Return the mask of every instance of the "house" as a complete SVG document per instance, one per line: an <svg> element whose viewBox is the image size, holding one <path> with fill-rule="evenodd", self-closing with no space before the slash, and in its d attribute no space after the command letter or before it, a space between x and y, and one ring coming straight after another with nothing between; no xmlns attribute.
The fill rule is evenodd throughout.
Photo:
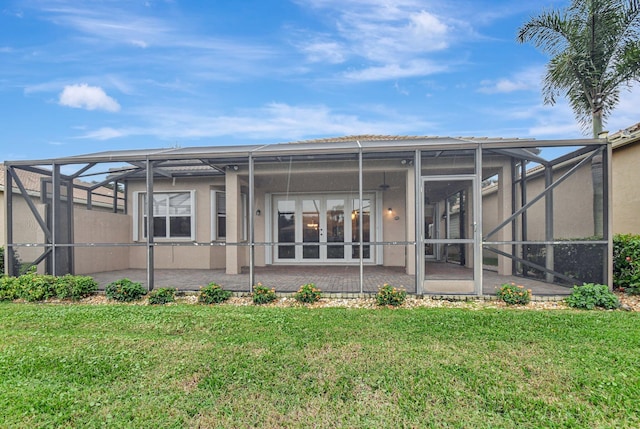
<svg viewBox="0 0 640 429"><path fill-rule="evenodd" d="M527 139L400 136L371 136L367 135L278 144L114 151L47 160L7 162L6 182L14 182L22 170L40 171L47 165L53 185L51 239L41 245L52 258L51 273L81 272L99 276L143 273L148 288L172 281L174 286L187 287L222 278L226 286L246 291L262 279L279 283L273 287L288 290L313 279L322 290L359 293L374 290L384 282L401 280L411 293L484 295L503 282L514 281L535 286L540 293L562 294L566 287L583 281L584 269L571 253L587 247L600 256L594 265L590 263L589 278L610 284L610 221L608 200L604 204L604 233L594 238L593 193L585 179L591 160L600 153L605 159L604 196L608 198L610 147L606 140L592 139L541 141ZM95 211L85 210L86 217L77 218L78 209L65 203L62 190L70 180L88 174L101 178L99 185L124 186L125 210L97 218ZM7 247L16 251L31 244L28 238L19 237L18 220L8 207ZM532 166L537 166L544 186L533 187L527 177ZM483 198L483 183L492 182L496 192ZM560 197L564 190L572 190L572 201ZM91 263L96 257L102 261L101 272ZM75 173L62 175L60 166Z"/></svg>
<svg viewBox="0 0 640 429"><path fill-rule="evenodd" d="M31 244L15 250L19 260L28 263L37 261L47 241L46 230L50 228L52 222L51 211L51 171L31 169L21 169L16 172L20 185L12 180L13 193L7 199L6 175L6 166L0 164L0 243L5 246L7 227L7 210L6 205L10 200L12 216L11 230L14 241ZM80 218L90 216L92 226L99 222L99 217L111 212L122 212L124 208L124 195L107 187L86 182L75 178L69 182L70 186L65 189L67 195L73 194L73 211L77 219L76 224L81 224ZM100 262L89 263L88 258L84 257L81 252L76 252L76 258L81 267L91 273L100 268ZM49 264L51 260L45 258L39 272L47 271L44 265ZM80 234L77 238L82 239L83 230L79 229L74 232ZM91 210L91 214L87 215L86 210ZM66 195L60 197L66 201ZM43 222L42 226L39 221Z"/></svg>
<svg viewBox="0 0 640 429"><path fill-rule="evenodd" d="M609 136L613 151L612 164L612 199L613 233L618 234L640 234L640 191L638 187L640 180L640 137L640 122L617 132Z"/></svg>

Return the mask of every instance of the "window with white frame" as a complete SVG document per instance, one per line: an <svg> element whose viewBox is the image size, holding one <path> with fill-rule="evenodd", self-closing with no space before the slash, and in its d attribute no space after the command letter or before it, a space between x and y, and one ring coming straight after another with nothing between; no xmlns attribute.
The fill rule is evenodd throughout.
<svg viewBox="0 0 640 429"><path fill-rule="evenodd" d="M211 241L221 241L226 239L227 233L226 196L224 191L219 191L213 190L211 193ZM247 195L243 193L241 195L241 219L242 225L241 236L241 240L246 241L247 239L248 222L247 213L248 209L247 200Z"/></svg>
<svg viewBox="0 0 640 429"><path fill-rule="evenodd" d="M195 205L194 191L184 191L180 192L153 192L153 237L170 239L174 238L195 240ZM134 217L141 220L143 238L147 238L147 197L145 192L139 192L137 198L138 204L134 207L141 214ZM134 231L134 235L137 235L137 231Z"/></svg>

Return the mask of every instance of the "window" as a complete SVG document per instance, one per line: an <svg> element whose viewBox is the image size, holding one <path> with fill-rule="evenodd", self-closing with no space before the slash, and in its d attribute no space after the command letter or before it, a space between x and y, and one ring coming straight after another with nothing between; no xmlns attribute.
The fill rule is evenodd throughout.
<svg viewBox="0 0 640 429"><path fill-rule="evenodd" d="M224 241L227 235L226 202L226 196L224 191L211 191L211 212L212 216L211 223L211 240L215 241L219 240ZM241 240L246 241L248 234L248 217L247 219L248 211L247 195L243 193L241 195L241 219L242 225Z"/></svg>
<svg viewBox="0 0 640 429"><path fill-rule="evenodd" d="M214 205L215 209L212 211L214 218L215 227L213 236L214 240L217 239L226 239L226 197L224 192L214 192Z"/></svg>
<svg viewBox="0 0 640 429"><path fill-rule="evenodd" d="M169 193L159 192L153 192L153 238L169 238L195 239L194 198L194 191L187 191L185 192L173 192ZM147 237L147 202L146 193L140 191L135 198L138 203L134 208L136 219L141 219L141 227L143 239ZM137 227L134 231L134 238L137 239Z"/></svg>

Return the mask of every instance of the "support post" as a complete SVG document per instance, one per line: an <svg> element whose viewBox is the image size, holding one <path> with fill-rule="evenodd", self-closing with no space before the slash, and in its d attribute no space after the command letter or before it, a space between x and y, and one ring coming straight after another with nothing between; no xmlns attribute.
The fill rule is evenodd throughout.
<svg viewBox="0 0 640 429"><path fill-rule="evenodd" d="M416 150L414 154L414 161L413 182L415 207L413 212L414 214L414 234L413 238L414 244L413 248L415 269L414 270L416 295L420 295L424 294L424 272L425 268L424 253L424 240L425 236L424 231L424 206L423 187L421 174L422 168L421 163L422 159L420 150Z"/></svg>
<svg viewBox="0 0 640 429"><path fill-rule="evenodd" d="M473 192L473 234L474 242L473 246L474 250L474 267L475 291L476 295L482 295L483 289L483 261L482 228L483 222L482 211L482 177L483 155L482 148L479 144L476 150L475 164L476 174L475 184Z"/></svg>
<svg viewBox="0 0 640 429"><path fill-rule="evenodd" d="M522 158L521 163L520 190L521 194L521 207L524 207L527 203L527 188L526 184L527 176L527 161ZM521 215L521 234L520 241L528 241L528 232L527 213L525 210ZM527 246L526 244L522 244L522 259L527 260L528 255ZM522 266L523 275L526 277L528 273L528 267L525 265ZM516 264L516 261L513 262Z"/></svg>
<svg viewBox="0 0 640 429"><path fill-rule="evenodd" d="M154 213L153 188L154 183L153 162L147 158L146 163L146 198L147 202L146 206L147 252L147 285L148 291L154 290L154 240L153 217Z"/></svg>
<svg viewBox="0 0 640 429"><path fill-rule="evenodd" d="M59 236L59 231L60 225L57 225L61 219L60 212L60 166L54 163L52 166L52 184L51 207L51 212L50 216L51 222L50 226L52 242L52 264L51 273L54 277L58 275L58 251L57 247Z"/></svg>
<svg viewBox="0 0 640 429"><path fill-rule="evenodd" d="M611 143L607 141L607 145L603 162L603 182L604 202L603 206L604 238L607 242L607 249L604 260L605 272L605 279L611 291L613 288L613 217L611 214L611 209L613 206L611 187L612 181L612 147Z"/></svg>
<svg viewBox="0 0 640 429"><path fill-rule="evenodd" d="M249 177L249 195L248 208L249 214L248 218L249 238L249 282L250 280L249 288L250 292L253 292L253 286L255 283L255 273L254 269L255 265L255 243L254 218L255 214L254 203L254 188L255 184L254 177L254 160L251 152L248 159Z"/></svg>
<svg viewBox="0 0 640 429"><path fill-rule="evenodd" d="M359 188L359 217L358 215L359 229L358 243L359 249L359 273L360 293L364 293L364 272L363 249L363 176L363 158L362 147L359 141L356 141L359 147L358 156L358 160L359 166L358 170Z"/></svg>
<svg viewBox="0 0 640 429"><path fill-rule="evenodd" d="M226 213L226 244L225 248L226 252L226 274L236 275L241 273L240 253L240 249L238 245L240 241L242 224L240 185L238 171L231 167L227 167L225 174L225 191Z"/></svg>
<svg viewBox="0 0 640 429"><path fill-rule="evenodd" d="M545 242L552 242L554 237L553 218L553 190L549 188L553 182L553 168L550 166L545 166L545 187L547 190L545 193ZM554 248L552 244L545 244L545 266L547 269L546 280L549 284L554 282L554 276L549 272L554 270Z"/></svg>
<svg viewBox="0 0 640 429"><path fill-rule="evenodd" d="M15 248L13 246L13 183L12 176L9 171L10 167L5 165L5 235L6 239L5 254L5 263L4 274L11 276L15 276L19 273L15 273L13 265Z"/></svg>

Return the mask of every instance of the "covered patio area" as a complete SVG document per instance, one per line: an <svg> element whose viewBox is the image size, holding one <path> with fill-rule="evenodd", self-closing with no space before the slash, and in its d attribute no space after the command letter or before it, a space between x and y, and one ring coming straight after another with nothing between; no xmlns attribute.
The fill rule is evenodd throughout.
<svg viewBox="0 0 640 429"><path fill-rule="evenodd" d="M325 293L348 294L357 294L361 292L359 267L353 266L270 266L255 268L256 283L275 288L277 292L294 292L304 283L313 283ZM154 277L156 287L174 287L184 291L195 291L211 282L216 282L226 289L236 292L249 292L249 271L246 267L240 275L229 275L222 269L215 270L183 269L174 270L160 269L155 270ZM483 296L495 295L497 286L512 282L532 290L533 296L564 296L570 294L570 288L518 276L500 276L497 272L485 269L483 273ZM363 273L364 280L363 293L376 293L379 287L386 283L406 289L411 294L416 294L414 277L405 273L403 268L399 267L367 266ZM111 282L124 278L141 283L146 286L147 274L145 269L130 269L90 274L98 283L101 291Z"/></svg>

